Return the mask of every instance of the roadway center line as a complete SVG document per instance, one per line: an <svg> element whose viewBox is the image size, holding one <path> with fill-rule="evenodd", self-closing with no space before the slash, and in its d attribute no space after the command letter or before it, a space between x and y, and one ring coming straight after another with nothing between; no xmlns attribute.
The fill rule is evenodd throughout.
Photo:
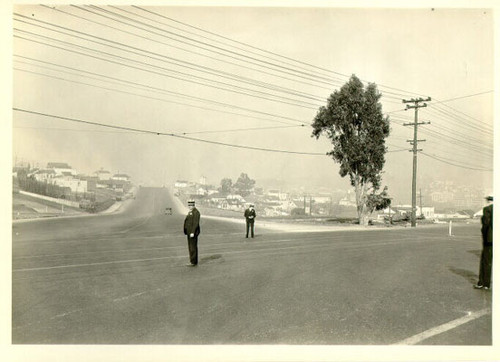
<svg viewBox="0 0 500 362"><path fill-rule="evenodd" d="M414 345L420 342L436 335L440 334L476 319L477 319L489 313L492 313L490 309L487 308L482 310L474 312L470 312L465 316L433 328L405 339L394 344L397 345Z"/></svg>
<svg viewBox="0 0 500 362"><path fill-rule="evenodd" d="M293 246L264 248L260 249L231 251L221 252L222 255L231 255L247 253L264 252L264 253L296 249L303 249L310 250L313 245L314 248L323 247L327 247L330 249L351 249L368 248L376 246L380 246L393 245L398 242L389 241L391 242L352 244L348 245L342 244L343 245L331 244L297 245ZM114 264L118 264L142 262L155 261L160 260L186 258L186 255L176 255L174 256L169 256L150 258L119 260L99 262L76 264L61 265L45 267L26 268L14 269L11 272L24 272L46 270L83 267ZM199 255L202 256L208 253L206 253Z"/></svg>

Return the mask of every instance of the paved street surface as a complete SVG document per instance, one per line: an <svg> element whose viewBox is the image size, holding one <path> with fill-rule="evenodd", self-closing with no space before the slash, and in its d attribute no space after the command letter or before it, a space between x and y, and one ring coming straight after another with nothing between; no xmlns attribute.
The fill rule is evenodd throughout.
<svg viewBox="0 0 500 362"><path fill-rule="evenodd" d="M197 267L187 267L188 259L187 241L182 231L184 215L166 189L140 188L136 199L124 205L122 212L116 214L14 223L13 230L12 343L17 344L353 344L367 345L412 344L437 345L488 345L492 344L491 311L491 293L471 288L477 277L481 247L479 224L455 225L452 237L448 236L448 225L440 225L412 228L310 232L261 228L257 218L255 239L244 239L244 224L203 217L199 242L200 262ZM173 207L173 215L164 215L165 207Z"/></svg>

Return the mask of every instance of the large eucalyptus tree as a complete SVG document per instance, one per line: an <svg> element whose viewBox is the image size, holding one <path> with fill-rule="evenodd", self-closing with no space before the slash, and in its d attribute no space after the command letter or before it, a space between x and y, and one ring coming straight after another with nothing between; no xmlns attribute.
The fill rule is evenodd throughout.
<svg viewBox="0 0 500 362"><path fill-rule="evenodd" d="M312 124L313 129L312 136L318 138L322 135L326 136L332 143L333 149L327 154L340 164L340 172L341 177L349 176L351 184L355 189L357 208L359 223L363 225L368 224L368 215L376 209L381 209L390 205L386 187L380 192L381 176L385 160L386 147L385 139L390 133L389 119L383 115L380 100L381 96L375 84L371 83L364 87L363 83L353 74L347 83L330 95L326 106L320 107Z"/></svg>

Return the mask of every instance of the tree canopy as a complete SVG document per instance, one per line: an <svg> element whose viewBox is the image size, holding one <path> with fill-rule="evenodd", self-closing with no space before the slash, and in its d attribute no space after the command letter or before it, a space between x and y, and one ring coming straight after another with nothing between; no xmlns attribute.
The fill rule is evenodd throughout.
<svg viewBox="0 0 500 362"><path fill-rule="evenodd" d="M232 184L232 180L229 178L225 178L221 180L221 185L220 189L221 193L226 195L231 193L233 185Z"/></svg>
<svg viewBox="0 0 500 362"><path fill-rule="evenodd" d="M248 175L245 173L241 173L241 174L238 179L234 185L234 189L241 195L243 196L247 196L251 193L253 189L255 184L255 180L250 179Z"/></svg>

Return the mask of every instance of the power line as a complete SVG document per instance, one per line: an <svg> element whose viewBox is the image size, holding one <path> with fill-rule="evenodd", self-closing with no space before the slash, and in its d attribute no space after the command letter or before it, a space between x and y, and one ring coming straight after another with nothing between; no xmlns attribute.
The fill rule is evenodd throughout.
<svg viewBox="0 0 500 362"><path fill-rule="evenodd" d="M320 77L316 74L308 73L275 64L242 54L222 48L181 35L150 25L110 11L94 6L90 6L94 9L97 9L101 11L127 20L139 24L179 37L183 40L188 40L197 43L199 48L224 56L229 56L226 54L211 50L203 47L199 47L199 44L206 45L210 47L230 53L244 58L253 60L276 67L279 69L269 68L259 63L251 62L247 60L243 60L243 61L277 71L283 72L282 69L287 70L283 73L289 74L306 79L324 83L325 84L329 84L329 82L336 82L336 79ZM92 14L100 16L141 30L150 32L157 35L165 36L137 26L129 24L111 17L106 16L78 6L72 5L74 7ZM401 97L393 97L385 95L385 97L397 99ZM174 41L178 41L180 40L174 38L166 37ZM232 58L242 61L241 59L230 56ZM387 94L398 94L387 91ZM288 71L296 72L294 73L289 73ZM305 78L304 76L312 77L310 78ZM181 41L184 45L186 43Z"/></svg>
<svg viewBox="0 0 500 362"><path fill-rule="evenodd" d="M106 90L137 96L144 98L182 105L186 105L191 106L197 108L216 111L224 113L232 114L232 112L223 111L211 109L210 108L202 107L186 104L179 102L171 101L153 97L141 95L134 93L124 91L111 88L108 88L87 83L71 80L69 80L62 78L25 70L20 70L28 73L40 75L51 78L70 82L80 84L86 85ZM288 123L276 120L267 120L273 122L289 124L291 123ZM253 111L259 113L266 114L265 112ZM238 108L242 109L243 108L234 106L233 108ZM19 69L14 68L15 70L19 70ZM268 114L269 115L273 116L273 114ZM301 122L298 119L297 122ZM287 117L281 117L286 118ZM237 114L240 115L242 114ZM281 116L276 116L279 117Z"/></svg>
<svg viewBox="0 0 500 362"><path fill-rule="evenodd" d="M207 31L203 29L187 24L146 9L136 6L132 6L135 8L140 10L163 18L203 32L240 44L244 45L250 48L256 49L265 53L270 54L302 64L331 73L342 75L343 77L347 77L347 75L336 72L326 69L307 63L284 56L259 48L240 42L231 39L212 32ZM121 8L110 6L110 7L119 11L123 12L152 21L157 23L169 27L173 27L171 26L154 20L149 18L144 17L136 13L131 12ZM103 12L124 18L137 23L143 24L147 26L152 26L110 11L95 6L91 6L92 8L97 9ZM105 18L114 20L126 25L135 27L144 31L148 31L148 30L134 26L100 14L91 11L77 6L73 6L77 8L82 11L86 11L99 16L104 16ZM47 7L53 10L65 13L69 15L78 17L91 22L97 23L104 26L108 26L107 24L103 24L89 19L80 17L74 14L69 13L55 8L56 7L49 7L45 5L41 6ZM419 94L414 92L410 92L391 87L386 86L382 84L379 84L379 87L381 87L398 90L402 92L408 93ZM179 29L174 27L174 29L186 32L194 35L194 33ZM205 38L209 39L198 34L195 35ZM176 36L180 36L180 35L170 32ZM125 31L120 29L113 28L120 31ZM290 65L292 64L281 61L282 62ZM160 30L162 30L157 27L152 27ZM240 50L245 50L240 48L236 48ZM185 51L189 51L190 50L182 49ZM132 35L138 36L136 33ZM177 41L179 39L171 39ZM387 97L385 93L383 97ZM211 39L211 41L217 41L215 40ZM224 44L227 46L232 46L230 45ZM218 61L222 61L219 58ZM401 92L396 94L402 94ZM184 38L191 39L186 37ZM225 44L220 42L218 43ZM145 39L151 40L147 38Z"/></svg>
<svg viewBox="0 0 500 362"><path fill-rule="evenodd" d="M60 67L98 76L104 78L116 80L122 82L147 88L145 89L178 97L191 99L200 102L208 103L227 108L232 108L245 111L284 119L303 124L300 120L275 114L269 113L225 103L188 95L183 93L170 91L155 87L149 86L142 84L128 81L113 77L106 76L101 74L86 71L49 62L42 61L37 59L15 55L15 56L36 61L41 63L54 65ZM252 116L239 113L219 110L211 108L203 107L180 102L172 101L141 95L140 94L123 91L112 88L108 88L88 83L76 81L35 72L14 68L16 70L39 75L69 82L86 85L94 87L142 97L176 104L185 105L196 108L230 114L273 122L286 123L281 121L273 120L266 118ZM73 74L69 72L65 72L57 70L59 72ZM112 84L114 83L107 81Z"/></svg>
<svg viewBox="0 0 500 362"><path fill-rule="evenodd" d="M242 45L249 46L247 47L251 48L289 60L311 67L317 70L322 70L322 71L339 75L343 77L349 78L351 76L344 74L326 69L309 63L303 62L299 60L291 58L272 52L266 50L261 48L250 45L246 43L240 42L218 34L187 24L146 9L142 8L138 6L132 5L132 7L136 8L141 10L155 15L175 22L198 30ZM395 95L407 94L422 95L417 93L403 90L400 89L379 84L382 87L399 91L404 93L398 93Z"/></svg>
<svg viewBox="0 0 500 362"><path fill-rule="evenodd" d="M187 79L176 76L158 72L126 64L73 50L23 37L15 34L14 37L66 51L104 61L124 66L159 75L204 86L226 91L243 95L266 100L299 107L311 109L317 109L320 105L315 105L311 107L299 104L299 103L308 104L308 103L296 100L246 88L218 81L192 75L158 66L109 53L74 44L28 32L23 30L14 29L21 32L27 33L36 37L40 37L62 43L68 46L78 48L116 58L138 64L146 65L149 67L194 78L201 79L205 81L216 83L235 88L266 95L272 97L286 99L297 103L294 103L266 97L241 91L208 84L201 82Z"/></svg>
<svg viewBox="0 0 500 362"><path fill-rule="evenodd" d="M279 129L292 128L303 127L301 126L283 126L279 127L261 127L247 128L235 129L219 130L209 131L187 132L181 132L176 134L182 135L205 134L238 132L255 131L262 130ZM12 127L18 129L29 129L50 130L59 131L82 132L91 132L121 134L128 134L133 131L109 131L90 129L73 129L67 128L45 127L36 126L38 127L16 126ZM144 132L137 132L142 134Z"/></svg>
<svg viewBox="0 0 500 362"><path fill-rule="evenodd" d="M197 47L217 54L235 59L241 60L240 58L236 58L233 56L238 56L243 58L250 62L250 60L258 62L252 64L260 66L271 66L276 68L267 68L276 71L282 72L306 79L313 80L327 84L331 83L331 79L317 76L317 75L304 72L281 66L249 56L235 52L219 47L168 31L164 29L144 23L110 11L98 8L102 11L120 18L123 18L132 22L140 24L167 34L179 37L181 40L169 37L169 39L179 42L185 45L192 45L184 43L186 40L197 44ZM161 36L166 36L163 34L159 34L147 29L142 28L119 20L115 18L103 15L75 5L71 5L74 7L92 14L136 28L145 31ZM217 50L208 49L202 46L206 46Z"/></svg>
<svg viewBox="0 0 500 362"><path fill-rule="evenodd" d="M94 43L134 54L161 61L165 63L177 66L223 78L241 82L247 84L301 97L322 102L326 99L322 97L297 91L292 89L260 81L254 79L233 74L208 67L195 63L189 62L162 54L146 50L104 38L51 23L36 19L30 19L30 21L35 21L88 37L104 41L114 45L104 44L94 40L90 40L73 34L69 34L60 30L56 30L40 25L27 22L21 20L15 19L17 21L41 28L87 41L90 41ZM132 51L116 47L115 45L136 50ZM195 77L193 75L180 72L174 72L184 75ZM18 14L14 14L18 16L29 19L28 17ZM59 39L49 38L49 39L61 42ZM139 54L134 51L139 51L146 54ZM162 58L160 59L150 56L152 55ZM205 78L200 78L204 80L213 81ZM221 84L229 85L226 82Z"/></svg>
<svg viewBox="0 0 500 362"><path fill-rule="evenodd" d="M455 162L446 161L446 160L437 156L425 153L426 152L422 152L422 154L426 156L441 162L454 166L467 169L479 171L486 171L490 172L494 170L491 169L479 168L476 168L469 166L462 165Z"/></svg>
<svg viewBox="0 0 500 362"><path fill-rule="evenodd" d="M318 87L324 89L329 90L332 88L324 86L321 86L317 84L308 83L297 79L293 79L282 76L282 75L270 73L265 71L250 67L240 64L213 57L208 55L184 48L180 47L167 43L162 42L158 40L154 40L150 37L141 36L141 35L130 32L126 30L120 29L107 24L96 21L74 14L58 9L53 8L46 5L41 5L41 6L49 8L55 11L60 12L65 14L91 23L100 25L117 31L137 37L141 39L154 42L160 44L168 46L172 48L176 49L220 62L233 65L242 68L248 69L253 71L257 71L264 74L283 79L296 82L302 84ZM163 35L163 37L173 40L171 38ZM246 62L246 63L254 64L250 62ZM270 68L264 67L270 69Z"/></svg>
<svg viewBox="0 0 500 362"><path fill-rule="evenodd" d="M15 111L27 113L45 117L49 117L61 120L66 121L90 125L109 128L141 133L160 136L166 136L199 142L235 148L256 150L257 151L292 154L320 156L326 156L326 153L320 153L304 152L281 150L248 146L231 144L203 139L190 137L173 133L168 133L148 130L129 127L119 126L72 118L55 115L13 107L14 112Z"/></svg>
<svg viewBox="0 0 500 362"><path fill-rule="evenodd" d="M486 91L473 94L464 96L461 96L444 100L440 101L436 100L436 104L435 102L433 105L437 104L441 104L443 103L461 99L473 97L480 95L489 94L495 92L492 90L488 90L490 91Z"/></svg>
<svg viewBox="0 0 500 362"><path fill-rule="evenodd" d="M226 49L204 42L185 36L148 24L114 12L100 8L96 6L92 6L92 8L97 9L108 14L111 14L117 17L125 19L131 22L140 24L153 29L158 30L165 33L176 36L180 38L184 41L189 41L201 45L208 46L217 50L220 51L226 52L230 54L239 56L243 58L248 59L259 62L264 64L300 74L306 76L319 79L329 82L333 79L324 77L318 75L287 67L278 65L267 61L243 54Z"/></svg>
<svg viewBox="0 0 500 362"><path fill-rule="evenodd" d="M463 147L468 146L467 150L472 150L481 153L491 154L491 148L484 146L484 142L476 139L475 140L470 137L455 132L456 135L464 137L463 139L452 136L448 134L430 129L421 130L423 133L433 135L439 139L439 140L443 140L452 144L458 145ZM443 130L451 132L450 129L443 126L438 125L434 123L431 127L436 128L439 130ZM391 119L393 121L401 121L397 119L400 116L392 116ZM406 118L400 117L400 119L406 121ZM393 123L399 125L401 124L395 122ZM476 142L472 144L471 140Z"/></svg>
<svg viewBox="0 0 500 362"><path fill-rule="evenodd" d="M315 68L316 70L320 70L339 75L347 78L341 80L345 82L349 78L349 76L333 71L329 71L319 67L294 59L260 48L238 41L232 39L203 29L174 19L143 8L138 6L132 5L132 7L157 16L183 25L197 30L206 33L247 47L253 49L258 50L264 53L269 54L301 64L309 66ZM295 66L296 65L269 57L267 57L257 53L251 52L253 54L261 56L267 59L278 61L288 65ZM183 31L193 35L199 36L204 38L208 40L215 41L215 40L190 32L185 31L178 28L175 29ZM148 18L142 17L143 18L150 20L165 26L169 26L164 23L159 22ZM109 7L129 13L131 13L123 9L112 6ZM248 52L248 50L237 47L234 48ZM139 16L139 15L133 12L132 14ZM222 42L217 43L228 45ZM299 68L305 70L305 68Z"/></svg>
<svg viewBox="0 0 500 362"><path fill-rule="evenodd" d="M480 124L476 123L471 123L470 120L466 120L464 117L451 114L450 112L438 107L434 109L430 110L437 116L452 122L460 128L467 130L468 132L472 131L479 132L489 135L493 135L493 129L488 127L485 123ZM462 120L463 122L458 121Z"/></svg>

